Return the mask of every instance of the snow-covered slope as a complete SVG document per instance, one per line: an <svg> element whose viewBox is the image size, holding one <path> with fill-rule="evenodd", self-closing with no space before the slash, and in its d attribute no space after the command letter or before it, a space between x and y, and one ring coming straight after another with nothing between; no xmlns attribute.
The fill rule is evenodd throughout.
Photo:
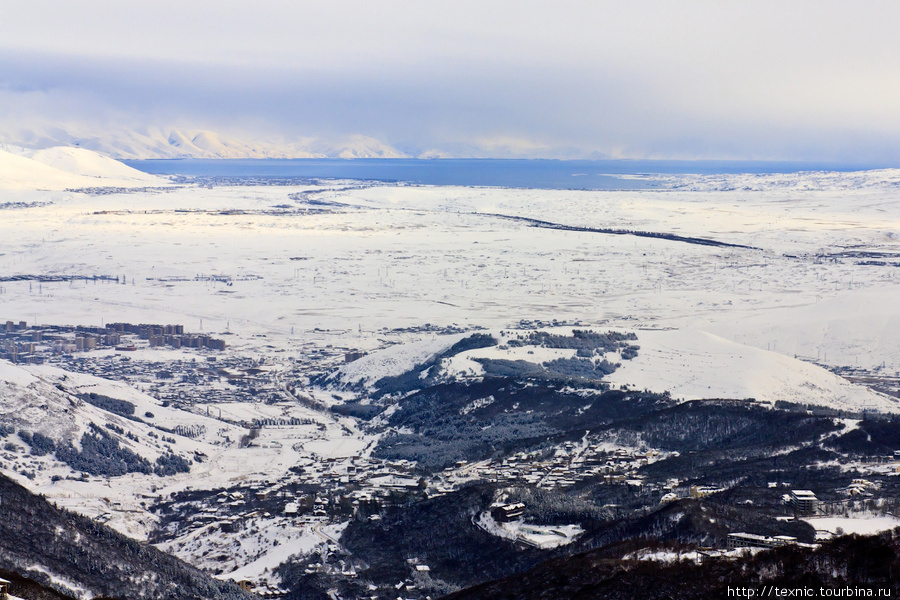
<svg viewBox="0 0 900 600"><path fill-rule="evenodd" d="M128 158L163 158L170 157L227 158L274 158L289 154L272 147L249 144L245 142L225 137L209 131L191 131L171 130L165 138L168 147L158 144L142 149L136 144L132 144L132 153L137 156L130 156L122 149L115 147L109 147L110 151ZM301 157L314 157L314 154L301 153ZM155 151L160 156L154 156Z"/></svg>
<svg viewBox="0 0 900 600"><path fill-rule="evenodd" d="M122 384L46 366L18 367L0 359L0 420L4 425L0 471L32 490L53 499L55 503L95 518L104 516L110 526L131 537L145 538L153 525L156 516L136 509L135 496L150 493L160 485L184 486L210 473L209 463L242 434L242 429L209 418L162 406L156 400ZM130 418L101 408L98 404L109 406L114 402L86 398L92 392L107 399L123 400L134 405L134 414ZM177 461L190 468L190 472L151 472L161 461L168 464ZM212 456L209 462L197 465L195 457ZM84 444L87 438L96 440L89 451ZM53 449L37 433L53 441ZM142 468L136 467L141 459L146 462Z"/></svg>
<svg viewBox="0 0 900 600"><path fill-rule="evenodd" d="M12 364L7 361L0 360L0 385L23 387L27 387L37 382L37 378L24 369Z"/></svg>
<svg viewBox="0 0 900 600"><path fill-rule="evenodd" d="M87 185L87 178L54 168L23 156L0 150L0 189L14 189L18 190L31 189L58 190L73 187L81 187Z"/></svg>
<svg viewBox="0 0 900 600"><path fill-rule="evenodd" d="M777 311L769 311L765 314L749 314L742 318L711 324L709 331L745 344L761 347L769 345L780 352L816 360L832 365L859 367L878 370L881 365L900 365L900 301L895 285L868 289L846 289L811 305L801 306L787 306Z"/></svg>
<svg viewBox="0 0 900 600"><path fill-rule="evenodd" d="M315 456L334 457L361 456L376 440L358 431L351 421L290 402L274 404L250 403L214 403L205 405L225 421L165 405L127 384L49 366L19 366L0 359L0 466L0 472L65 507L92 518L101 518L117 530L137 539L146 539L159 517L139 506L137 498L156 499L186 489L215 489L257 479L275 480L287 476L290 468ZM246 423L260 418L282 418L300 421L295 426L260 429L252 446L241 442L248 433ZM52 440L52 445L36 433Z"/></svg>
<svg viewBox="0 0 900 600"><path fill-rule="evenodd" d="M689 330L637 331L640 350L636 358L621 361L621 367L605 379L612 383L660 391L667 390L676 398L693 399L716 398L754 399L770 403L782 401L857 411L864 409L886 412L900 412L900 402L862 386L854 384L818 366L777 353L735 343L703 331Z"/></svg>
<svg viewBox="0 0 900 600"><path fill-rule="evenodd" d="M73 373L49 366L37 366L21 367L0 359L0 421L21 430L40 433L58 442L76 442L89 428L90 422L100 426L112 424L133 435L134 439L119 439L131 450L150 460L169 450L160 445L158 439L148 434L156 429L171 430L180 425L188 427L195 426L196 439L177 437L173 447L184 452L202 449L217 441L218 432L224 426L220 421L161 406L159 402L127 385L84 374ZM92 393L129 402L134 406L134 419L129 419L84 401L78 396Z"/></svg>
<svg viewBox="0 0 900 600"><path fill-rule="evenodd" d="M91 151L75 148L51 148L34 152L30 158L26 152L21 154L0 149L0 189L25 190L62 190L72 188L99 187L141 187L151 185L165 185L166 181L158 177L145 174L130 168L119 162Z"/></svg>
<svg viewBox="0 0 900 600"><path fill-rule="evenodd" d="M466 334L451 334L437 337L433 339L396 345L366 356L340 367L335 374L334 381L352 385L360 384L370 387L381 378L398 376L431 359L468 335Z"/></svg>
<svg viewBox="0 0 900 600"><path fill-rule="evenodd" d="M136 184L147 185L159 185L165 182L159 178L137 170L111 158L83 148L61 147L53 147L32 152L31 159L46 165L70 173L87 177L132 181Z"/></svg>

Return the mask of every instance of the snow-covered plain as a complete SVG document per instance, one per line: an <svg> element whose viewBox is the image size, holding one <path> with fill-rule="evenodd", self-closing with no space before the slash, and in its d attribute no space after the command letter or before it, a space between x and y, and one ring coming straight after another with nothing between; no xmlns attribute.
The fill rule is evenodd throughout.
<svg viewBox="0 0 900 600"><path fill-rule="evenodd" d="M900 365L900 285L900 171L879 171L859 174L805 174L682 179L687 190L600 192L371 185L360 189L317 187L175 187L165 190L104 194L1 191L0 270L4 276L73 275L122 275L128 285L73 281L36 283L28 280L2 282L0 299L7 318L42 323L99 325L102 321L178 322L193 330L234 333L235 344L255 346L262 340L286 349L300 344L337 345L369 351L395 342L418 342L411 348L447 345L434 330L445 326L513 328L522 320L577 322L584 326L677 328L710 333L728 341L778 353L781 357L728 351L729 369L807 369L793 358L835 366L856 366L892 375ZM641 387L675 386L674 395L758 395L758 386L736 391L718 389L704 377L720 369L712 358L704 375L693 373L691 385L664 379L655 382L647 369L625 368L617 377L634 376ZM496 215L537 219L573 226L661 232L700 237L753 248L704 246L665 239L541 228ZM386 367L367 358L347 369L371 368L369 383ZM681 336L683 342L715 339L705 334ZM389 331L429 325L430 331ZM670 335L666 351L680 352Z"/></svg>
<svg viewBox="0 0 900 600"><path fill-rule="evenodd" d="M464 326L509 327L524 319L580 321L585 324L650 324L707 331L736 342L828 364L897 370L900 360L900 337L890 334L900 326L900 268L900 204L896 200L898 176L886 182L880 173L876 185L859 189L783 190L585 192L389 186L319 193L318 199L346 204L323 211L290 198L302 188L182 188L166 191L102 195L0 192L0 204L22 202L33 206L3 210L0 266L3 274L124 274L129 285L116 287L79 283L31 285L27 281L3 283L3 307L8 317L42 322L99 324L102 319L147 322L184 322L186 326L236 332L274 334L302 340L336 340L365 349L377 347L380 329L457 323ZM670 232L759 247L755 249L701 246L661 239L537 228L483 213L523 216L581 226ZM867 260L847 252L880 252L885 265L860 265ZM208 278L213 275L234 280L232 286Z"/></svg>

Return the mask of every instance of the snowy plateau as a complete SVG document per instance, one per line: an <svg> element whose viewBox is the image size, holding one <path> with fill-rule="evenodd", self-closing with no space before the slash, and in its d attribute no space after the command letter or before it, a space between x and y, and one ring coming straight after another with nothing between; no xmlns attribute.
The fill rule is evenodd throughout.
<svg viewBox="0 0 900 600"><path fill-rule="evenodd" d="M788 536L813 544L818 530L871 532L894 527L900 464L900 258L900 171L657 177L663 188L637 191L573 191L421 186L344 180L269 186L264 179L216 185L153 177L85 148L7 149L0 151L0 355L0 472L51 502L155 547L223 580L244 581L262 597L433 598L570 554L628 540L620 556L681 556L709 546L724 548L729 532ZM90 580L55 574L36 560L32 575L78 598L98 596ZM818 508L802 516L786 499L794 488L816 492ZM507 523L490 516L517 502L525 512Z"/></svg>

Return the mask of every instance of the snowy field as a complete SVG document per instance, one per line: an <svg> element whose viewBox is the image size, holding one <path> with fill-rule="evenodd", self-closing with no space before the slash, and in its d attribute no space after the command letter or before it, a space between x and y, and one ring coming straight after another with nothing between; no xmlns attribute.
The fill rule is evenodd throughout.
<svg viewBox="0 0 900 600"><path fill-rule="evenodd" d="M122 275L127 283L4 281L0 297L6 318L41 323L98 325L110 321L181 323L194 331L231 331L252 344L257 333L277 337L282 343L334 342L367 349L380 346L381 329L457 324L466 327L510 328L522 319L578 321L586 325L652 325L709 331L728 340L826 364L898 371L900 360L900 270L900 229L899 174L871 173L872 183L845 190L838 182L795 174L793 186L765 184L765 178L751 178L758 189L704 189L684 191L586 192L385 186L296 196L311 188L265 187L181 188L96 195L68 192L0 191L0 271L2 277L52 275ZM538 228L493 214L545 220L568 225L661 232L700 237L757 248L712 247L662 239ZM306 198L340 205L307 204Z"/></svg>
<svg viewBox="0 0 900 600"><path fill-rule="evenodd" d="M340 345L368 350L398 342L437 340L433 334L398 335L385 329L433 327L509 328L524 320L577 322L585 326L682 328L711 333L729 341L825 365L858 367L893 375L900 365L900 208L897 171L876 171L862 174L688 177L668 182L678 189L660 191L594 192L435 187L380 186L340 191L319 187L172 187L94 195L74 192L0 190L0 278L24 276L25 280L0 282L4 318L34 323L99 325L111 321L181 323L193 331L234 333L229 345L261 346ZM542 220L569 226L645 231L703 238L752 248L700 245L664 239L544 228L496 215ZM36 276L122 276L126 285L80 281L38 282Z"/></svg>
<svg viewBox="0 0 900 600"><path fill-rule="evenodd" d="M804 520L814 527L819 532L827 532L833 535L853 534L866 535L873 535L885 531L900 527L900 519L889 515L883 516L832 517L808 518Z"/></svg>

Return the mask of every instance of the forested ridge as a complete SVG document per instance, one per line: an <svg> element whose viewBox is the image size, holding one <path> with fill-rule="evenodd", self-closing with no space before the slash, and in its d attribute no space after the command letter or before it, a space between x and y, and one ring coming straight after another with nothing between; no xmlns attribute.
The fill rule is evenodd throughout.
<svg viewBox="0 0 900 600"><path fill-rule="evenodd" d="M33 494L7 477L0 475L0 500L3 516L0 520L0 569L27 576L48 587L56 587L43 570L62 580L83 588L95 595L117 598L164 600L200 599L237 600L250 598L234 585L216 580L184 562L149 545L130 539L91 519L54 507L42 497Z"/></svg>

